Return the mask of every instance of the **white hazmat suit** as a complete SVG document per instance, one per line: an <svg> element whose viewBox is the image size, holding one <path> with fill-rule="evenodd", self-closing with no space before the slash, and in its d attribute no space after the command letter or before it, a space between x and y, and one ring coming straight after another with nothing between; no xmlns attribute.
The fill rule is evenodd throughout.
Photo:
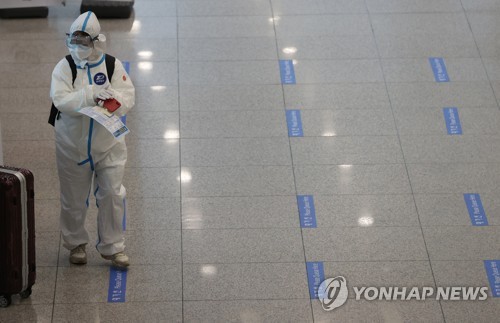
<svg viewBox="0 0 500 323"><path fill-rule="evenodd" d="M114 114L122 117L134 105L135 99L134 87L121 62L116 58L112 80L108 79L103 48L105 37L100 34L100 25L94 13L88 12L79 16L70 27L70 35L77 31L84 31L94 39L92 51L76 46L69 49L77 67L77 74L73 85L71 69L66 59L62 59L53 70L50 95L54 104L61 113L55 124L56 154L61 193L61 229L65 247L70 250L89 242L89 235L84 226L89 196L92 192L95 196L98 208L98 240L96 248L103 255L109 256L123 251L125 247L123 225L126 209L125 197L126 191L122 183L127 154L124 138L117 139L101 125L88 117L76 112L81 108L96 105L96 99L104 97L113 97L121 103L121 107Z"/></svg>

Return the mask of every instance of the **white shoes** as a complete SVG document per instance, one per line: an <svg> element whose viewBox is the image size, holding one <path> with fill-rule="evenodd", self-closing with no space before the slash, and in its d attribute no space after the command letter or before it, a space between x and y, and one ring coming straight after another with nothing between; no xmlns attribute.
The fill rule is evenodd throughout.
<svg viewBox="0 0 500 323"><path fill-rule="evenodd" d="M86 244L83 244L78 246L70 251L70 258L69 256L70 263L75 264L82 265L87 263ZM107 260L111 260L113 266L124 268L130 266L129 258L124 252L120 252L113 255L108 256L104 255L100 255Z"/></svg>
<svg viewBox="0 0 500 323"><path fill-rule="evenodd" d="M86 244L82 244L75 248L70 251L70 255L69 259L70 263L75 264L81 265L87 263L87 255L85 250Z"/></svg>
<svg viewBox="0 0 500 323"><path fill-rule="evenodd" d="M125 253L121 252L120 252L113 255L108 256L104 255L101 255L104 259L113 261L112 262L112 265L117 267L124 268L129 266L130 265L129 260L129 258Z"/></svg>

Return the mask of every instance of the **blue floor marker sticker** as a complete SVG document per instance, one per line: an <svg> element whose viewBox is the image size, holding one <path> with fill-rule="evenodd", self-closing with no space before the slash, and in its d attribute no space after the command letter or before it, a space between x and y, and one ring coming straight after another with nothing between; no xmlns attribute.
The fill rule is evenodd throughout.
<svg viewBox="0 0 500 323"><path fill-rule="evenodd" d="M472 225L477 226L488 226L488 222L479 194L472 194L468 193L464 195L464 199L467 206Z"/></svg>
<svg viewBox="0 0 500 323"><path fill-rule="evenodd" d="M303 131L302 127L301 114L300 110L287 110L286 112L286 116L288 128L288 133L289 137L303 137Z"/></svg>
<svg viewBox="0 0 500 323"><path fill-rule="evenodd" d="M490 285L490 290L492 294L493 297L500 297L500 260L486 260L485 259L484 264Z"/></svg>
<svg viewBox="0 0 500 323"><path fill-rule="evenodd" d="M324 271L323 262L306 262L309 290L311 299L318 299L318 289L320 285L324 280Z"/></svg>
<svg viewBox="0 0 500 323"><path fill-rule="evenodd" d="M281 80L282 84L294 84L296 83L293 62L292 60L280 60L280 68Z"/></svg>
<svg viewBox="0 0 500 323"><path fill-rule="evenodd" d="M315 210L313 195L297 195L297 199L299 210L301 228L316 228L317 226Z"/></svg>
<svg viewBox="0 0 500 323"><path fill-rule="evenodd" d="M437 82L450 82L449 78L444 60L443 58L434 57L430 57L429 60L431 66L434 74L435 80Z"/></svg>
<svg viewBox="0 0 500 323"><path fill-rule="evenodd" d="M443 112L446 124L448 134L451 135L461 135L462 133L462 129L458 111L459 110L455 107L452 107L448 108L443 108Z"/></svg>
<svg viewBox="0 0 500 323"><path fill-rule="evenodd" d="M119 269L114 267L110 267L110 274L108 294L108 303L121 303L125 302L126 287L127 277L127 270L123 269Z"/></svg>

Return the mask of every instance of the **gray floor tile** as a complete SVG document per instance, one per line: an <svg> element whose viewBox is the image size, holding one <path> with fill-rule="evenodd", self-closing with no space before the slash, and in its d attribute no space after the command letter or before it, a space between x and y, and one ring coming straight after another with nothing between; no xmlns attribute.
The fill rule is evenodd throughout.
<svg viewBox="0 0 500 323"><path fill-rule="evenodd" d="M167 111L178 111L179 107L178 91L178 87L172 86L161 86L141 87L135 86L135 105L130 113L134 113L158 111L164 112Z"/></svg>
<svg viewBox="0 0 500 323"><path fill-rule="evenodd" d="M489 79L492 81L500 81L500 64L499 64L497 59L493 58L483 58L484 65L488 74Z"/></svg>
<svg viewBox="0 0 500 323"><path fill-rule="evenodd" d="M179 168L127 168L125 172L124 181L124 185L127 190L127 195L129 198L150 197L180 197L180 191Z"/></svg>
<svg viewBox="0 0 500 323"><path fill-rule="evenodd" d="M482 57L488 57L486 58L496 57L500 57L500 48L497 41L500 34L496 33L497 34L489 33L481 33L479 34L475 34L474 36L477 46Z"/></svg>
<svg viewBox="0 0 500 323"><path fill-rule="evenodd" d="M176 1L170 0L165 1L136 1L134 5L134 17L176 17Z"/></svg>
<svg viewBox="0 0 500 323"><path fill-rule="evenodd" d="M100 321L113 322L137 322L141 321L154 322L182 322L182 302L178 301L164 302L127 302L125 303L105 303L83 304L56 304L54 307L54 313L53 322L89 322L94 321L97 317Z"/></svg>
<svg viewBox="0 0 500 323"><path fill-rule="evenodd" d="M187 1L181 1L177 3L178 9L178 16L235 16L271 16L271 9L269 1L263 0L252 1L250 2L243 0L219 0L208 3L205 1L196 1L191 0Z"/></svg>
<svg viewBox="0 0 500 323"><path fill-rule="evenodd" d="M324 269L325 278L332 278L338 276L342 276L347 280L349 293L348 296L351 302L355 302L356 295L352 286L359 287L365 286L376 287L387 287L391 286L406 287L410 289L413 287L425 287L427 286L434 287L434 280L430 265L428 261L409 261L361 262L324 262Z"/></svg>
<svg viewBox="0 0 500 323"><path fill-rule="evenodd" d="M127 140L127 167L179 167L179 140L173 139L150 139L131 139Z"/></svg>
<svg viewBox="0 0 500 323"><path fill-rule="evenodd" d="M189 111L181 113L181 135L182 139L191 138L236 138L282 137L286 137L287 135L285 112L276 110L274 111L209 111L205 112L197 111L195 112Z"/></svg>
<svg viewBox="0 0 500 323"><path fill-rule="evenodd" d="M148 139L152 138L163 139L175 139L179 138L179 112L135 112L127 115L127 125L131 131L127 136L128 139ZM167 145L169 142L166 142Z"/></svg>
<svg viewBox="0 0 500 323"><path fill-rule="evenodd" d="M183 265L184 276L184 301L197 300L262 300L309 299L306 270L304 263L249 263L245 264L187 264Z"/></svg>
<svg viewBox="0 0 500 323"><path fill-rule="evenodd" d="M242 84L280 84L279 67L277 61L227 61L225 62L181 62L179 67L180 73L180 77L179 81L181 85L219 85Z"/></svg>
<svg viewBox="0 0 500 323"><path fill-rule="evenodd" d="M29 169L40 168L56 168L55 151L55 142L47 140L43 141L16 141L18 140L9 141L5 140L3 143L3 147L4 161L6 165L18 165L16 166Z"/></svg>
<svg viewBox="0 0 500 323"><path fill-rule="evenodd" d="M280 138L235 138L201 139L185 139L181 140L182 154L182 158L181 162L183 166L242 166L273 165L291 165L290 149L288 137Z"/></svg>
<svg viewBox="0 0 500 323"><path fill-rule="evenodd" d="M400 261L407 260L427 260L427 253L420 227L374 227L368 228L344 227L342 228L312 228L303 230L304 247L305 247L307 261L383 261L396 260Z"/></svg>
<svg viewBox="0 0 500 323"><path fill-rule="evenodd" d="M130 266L127 281L127 300L131 302L158 302L177 301L182 300L182 272L180 263L174 263L176 264L164 265Z"/></svg>
<svg viewBox="0 0 500 323"><path fill-rule="evenodd" d="M127 273L127 286L125 299L129 302L164 302L168 301L181 300L182 289L181 284L181 272L180 265L173 265L169 266L161 265L150 265L146 266L130 266ZM59 268L56 288L55 303L60 304L101 303L107 302L110 270L109 266L88 266L74 267L63 267Z"/></svg>
<svg viewBox="0 0 500 323"><path fill-rule="evenodd" d="M340 35L318 36L312 36L305 38L296 38L292 36L282 39L277 39L279 52L278 52L280 59L347 59L370 58L378 58L377 49L373 35L364 34L362 35Z"/></svg>
<svg viewBox="0 0 500 323"><path fill-rule="evenodd" d="M16 64L6 63L0 63L0 73L5 76L0 81L0 88L26 87L50 87L50 76L54 67L54 63L35 63L31 62L29 63ZM23 72L19 74L19 69L22 65ZM64 54L59 56L61 58L68 53L64 51Z"/></svg>
<svg viewBox="0 0 500 323"><path fill-rule="evenodd" d="M306 300L263 300L213 301L184 301L184 322L275 322L279 321L296 322L312 322L312 317L310 301Z"/></svg>
<svg viewBox="0 0 500 323"><path fill-rule="evenodd" d="M500 308L500 302L496 299L489 299L485 301L456 301L442 302L442 307L447 322L461 322L466 323L471 322L482 322L493 321L497 319Z"/></svg>
<svg viewBox="0 0 500 323"><path fill-rule="evenodd" d="M398 107L394 107L394 114L398 129L400 135L435 135L448 136L447 131L446 123L443 112L444 106L437 108L426 108L422 107L418 109L414 108ZM500 116L498 109L494 108L471 108L458 106L458 113L462 129L463 135L495 135L499 133L497 127Z"/></svg>
<svg viewBox="0 0 500 323"><path fill-rule="evenodd" d="M126 235L127 253L133 262L134 265L170 265L172 266L181 263L181 234L180 230L172 230L158 231L127 231Z"/></svg>
<svg viewBox="0 0 500 323"><path fill-rule="evenodd" d="M486 11L490 12L495 11L500 11L500 3L499 3L495 0L462 0L463 8L467 11Z"/></svg>
<svg viewBox="0 0 500 323"><path fill-rule="evenodd" d="M360 226L364 227L395 226L419 226L418 217L412 196L409 194L405 195L313 195L318 228L339 227L353 227Z"/></svg>
<svg viewBox="0 0 500 323"><path fill-rule="evenodd" d="M459 136L434 135L430 136L401 136L400 138L406 162L411 163L449 163L460 162L464 163L485 162L500 162L500 136L494 135L467 135Z"/></svg>
<svg viewBox="0 0 500 323"><path fill-rule="evenodd" d="M179 31L179 39L184 38L197 38L246 37L274 37L274 30L272 21L270 22L268 16L253 16L247 17L243 16L227 17L178 17Z"/></svg>
<svg viewBox="0 0 500 323"><path fill-rule="evenodd" d="M292 87L286 86L284 88L287 109L355 109L390 109L390 105L388 95L384 83L353 83L351 84L299 84Z"/></svg>
<svg viewBox="0 0 500 323"><path fill-rule="evenodd" d="M59 199L60 196L59 181L56 168L38 168L36 169L31 169L35 179L34 183L35 189L35 200L42 199Z"/></svg>
<svg viewBox="0 0 500 323"><path fill-rule="evenodd" d="M293 179L292 168L288 166L248 166L246 167L198 167L182 168L183 179L182 188L183 197L235 196L295 195Z"/></svg>
<svg viewBox="0 0 500 323"><path fill-rule="evenodd" d="M181 228L180 211L180 201L176 198L147 198L141 199L127 198L127 230L175 230Z"/></svg>
<svg viewBox="0 0 500 323"><path fill-rule="evenodd" d="M237 263L260 262L300 262L304 259L301 235L300 229L231 229L215 230L211 229L197 230L184 230L182 235L183 263Z"/></svg>
<svg viewBox="0 0 500 323"><path fill-rule="evenodd" d="M464 58L479 57L479 53L473 38L471 34L419 34L405 35L385 34L379 33L376 38L381 58L413 58L422 57L426 58L431 57Z"/></svg>
<svg viewBox="0 0 500 323"><path fill-rule="evenodd" d="M422 107L452 107L457 105L471 107L479 107L498 106L489 82L477 82L459 83L451 82L449 83L393 83L387 84L388 92L394 107L402 106L419 108Z"/></svg>
<svg viewBox="0 0 500 323"><path fill-rule="evenodd" d="M440 34L461 34L470 35L471 32L465 14L462 12L458 13L444 13L396 14L371 14L372 25L376 36L379 34L396 34L401 35L424 34L435 34L438 29Z"/></svg>
<svg viewBox="0 0 500 323"><path fill-rule="evenodd" d="M137 62L145 61L152 62L177 61L177 40L173 38L160 38L154 41L147 39L138 38L136 39L119 39L106 41L107 47L106 52L118 58L122 61ZM154 68L158 68L155 63ZM151 2L152 4L158 2Z"/></svg>
<svg viewBox="0 0 500 323"><path fill-rule="evenodd" d="M21 63L25 64L40 63L53 63L54 66L62 57L68 53L68 51L64 41L60 39L54 40L33 40L29 42L18 40L2 40L2 47L0 50L0 63Z"/></svg>
<svg viewBox="0 0 500 323"><path fill-rule="evenodd" d="M23 113L43 113L47 116L48 109L51 105L51 100L49 96L50 88L48 85L47 87L33 88L29 88L29 95L19 95L19 93L11 88L0 88L0 95L2 98L2 103L0 106L0 113L12 114ZM1 120L4 120L4 116L2 116ZM15 106L15 109L11 108Z"/></svg>
<svg viewBox="0 0 500 323"><path fill-rule="evenodd" d="M37 267L53 266L57 266L58 257L59 251L60 235L58 231L53 232L36 232L36 263Z"/></svg>
<svg viewBox="0 0 500 323"><path fill-rule="evenodd" d="M202 61L257 60L276 60L276 40L270 37L262 38L216 38L212 39L202 38L188 38L179 40L179 61L183 62L194 61ZM208 65L212 63L204 63Z"/></svg>
<svg viewBox="0 0 500 323"><path fill-rule="evenodd" d="M0 320L4 322L32 322L47 323L52 322L53 305L51 304L49 305L21 305L11 306L7 308L2 308L2 311L0 311Z"/></svg>
<svg viewBox="0 0 500 323"><path fill-rule="evenodd" d="M3 19L0 23L0 28L5 31L2 34L0 39L21 40L59 39L64 40L64 34L60 31L67 30L74 20L74 17L65 17L60 19L51 18L47 18L44 23L40 23L40 20L34 19L24 19L21 24L18 20L12 19Z"/></svg>
<svg viewBox="0 0 500 323"><path fill-rule="evenodd" d="M471 226L471 220L464 197L466 193L446 194L415 194L414 196L422 226ZM480 197L489 225L500 225L500 201L496 193L481 193Z"/></svg>
<svg viewBox="0 0 500 323"><path fill-rule="evenodd" d="M407 166L413 191L415 193L423 193L427 194L438 193L478 193L495 191L498 189L500 164L467 164L408 164Z"/></svg>
<svg viewBox="0 0 500 323"><path fill-rule="evenodd" d="M0 118L2 121L2 136L3 140L54 140L54 129L50 125L46 123L48 116L50 106L48 105L45 113L30 113L32 114L24 113L21 114L17 113L1 113Z"/></svg>
<svg viewBox="0 0 500 323"><path fill-rule="evenodd" d="M358 60L299 60L294 65L296 81L299 84L334 83L353 83L376 82L383 82L383 76L381 66L378 60L368 59L360 59Z"/></svg>
<svg viewBox="0 0 500 323"><path fill-rule="evenodd" d="M100 20L101 30L106 33L107 39L113 40L114 38L119 39L128 39L132 38L139 39L154 39L158 38L158 31L161 31L161 38L177 38L177 17L137 17L134 19L121 19L117 20L109 19L104 19ZM72 18L59 30L66 30L71 24L74 18Z"/></svg>
<svg viewBox="0 0 500 323"><path fill-rule="evenodd" d="M180 86L180 109L183 111L203 111L226 110L278 110L282 111L284 105L282 89L281 85L266 85L248 84L246 85L228 85L210 86L198 85L194 86L184 85Z"/></svg>
<svg viewBox="0 0 500 323"><path fill-rule="evenodd" d="M146 61L144 62L131 62L130 69L131 79L135 86L163 86L167 85L172 86L177 86L178 76L177 62L150 62Z"/></svg>
<svg viewBox="0 0 500 323"><path fill-rule="evenodd" d="M314 15L329 14L352 13L366 13L367 11L364 1L358 0L322 0L318 1L310 0L272 0L273 13L278 16L295 15Z"/></svg>
<svg viewBox="0 0 500 323"><path fill-rule="evenodd" d="M444 322L439 302L434 300L420 301L393 301L389 302L383 301L370 301L362 300L358 301L348 300L342 307L338 308L331 312L327 312L323 310L319 301L313 302L313 309L315 322L367 322L374 323L397 322L412 322L433 323Z"/></svg>
<svg viewBox="0 0 500 323"><path fill-rule="evenodd" d="M45 267L37 266L36 271L36 282L32 288L32 293L29 298L23 299L18 295L12 295L12 305L30 305L49 304L53 304L54 300L54 294L55 288L57 267ZM2 316L0 313L0 320L2 320ZM4 310L2 307L2 312Z"/></svg>
<svg viewBox="0 0 500 323"><path fill-rule="evenodd" d="M399 82L435 82L433 71L428 58L421 58L419 59L382 59L382 66L386 81L390 83ZM445 58L445 65L451 82L464 82L487 81L488 79L483 67L481 60L473 58Z"/></svg>
<svg viewBox="0 0 500 323"><path fill-rule="evenodd" d="M390 110L386 109L374 109L370 110L354 109L347 109L345 110L307 110L301 111L301 117L304 136L322 136L326 137L337 136L361 136L376 135L391 136L397 133L395 128L394 119Z"/></svg>
<svg viewBox="0 0 500 323"><path fill-rule="evenodd" d="M470 24L470 26L474 35L489 34L494 34L498 33L497 22L500 16L500 12L490 11L485 12L467 12L467 18Z"/></svg>
<svg viewBox="0 0 500 323"><path fill-rule="evenodd" d="M487 275L485 270L484 263L481 259L476 261L432 261L432 267L434 276L436 280L436 284L443 287L454 286L479 287L490 287ZM487 291L490 298L491 296L491 291ZM442 303L452 303L443 301ZM483 303L481 302L473 302L476 303Z"/></svg>
<svg viewBox="0 0 500 323"><path fill-rule="evenodd" d="M339 136L337 137L318 137L290 138L294 165L317 165L322 164L335 165L358 164L375 164L404 163L398 139L396 136L359 136L347 137Z"/></svg>
<svg viewBox="0 0 500 323"><path fill-rule="evenodd" d="M35 215L36 213L35 224L36 232L42 232L59 231L59 222L60 204L59 199L46 199L39 199L35 201Z"/></svg>
<svg viewBox="0 0 500 323"><path fill-rule="evenodd" d="M182 198L182 229L210 229L245 228L249 229L254 228L299 228L299 220L297 210L297 202L295 196L271 196L267 197L216 197L194 198Z"/></svg>
<svg viewBox="0 0 500 323"><path fill-rule="evenodd" d="M423 227L424 236L430 259L433 260L473 260L498 259L498 246L500 242L500 238L498 235L498 228L493 226L485 227L459 226L451 227Z"/></svg>
<svg viewBox="0 0 500 323"><path fill-rule="evenodd" d="M369 17L367 14L347 14L345 15L325 15L303 16L282 16L276 23L276 32L277 38L298 37L337 35L370 35L372 34Z"/></svg>
<svg viewBox="0 0 500 323"><path fill-rule="evenodd" d="M462 6L460 0L443 0L439 1L427 0L416 1L408 0L367 0L366 2L368 9L372 13L412 13L451 12L462 12Z"/></svg>
<svg viewBox="0 0 500 323"><path fill-rule="evenodd" d="M405 194L410 192L408 179L404 165L400 164L392 164L388 165L367 165L303 166L295 166L295 177L298 194L367 194Z"/></svg>

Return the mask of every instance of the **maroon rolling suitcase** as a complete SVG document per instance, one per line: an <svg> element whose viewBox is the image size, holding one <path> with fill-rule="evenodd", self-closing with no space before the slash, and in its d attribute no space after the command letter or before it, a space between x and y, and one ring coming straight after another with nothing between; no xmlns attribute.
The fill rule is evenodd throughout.
<svg viewBox="0 0 500 323"><path fill-rule="evenodd" d="M8 307L11 302L11 295L19 293L23 299L30 296L32 287L35 282L36 274L35 251L34 195L34 178L32 173L28 170L4 166L0 166L0 307Z"/></svg>

